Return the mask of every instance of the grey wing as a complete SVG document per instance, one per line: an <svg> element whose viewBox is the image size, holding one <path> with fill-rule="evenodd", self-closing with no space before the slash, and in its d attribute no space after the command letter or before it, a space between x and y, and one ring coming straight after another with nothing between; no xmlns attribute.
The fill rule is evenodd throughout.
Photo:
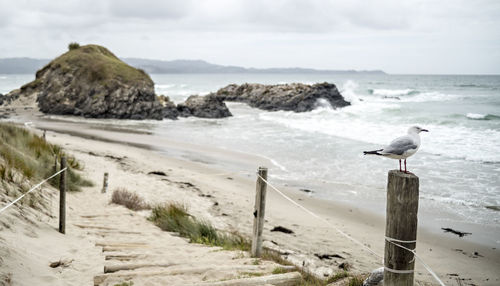
<svg viewBox="0 0 500 286"><path fill-rule="evenodd" d="M415 149L418 147L416 143L417 142L414 142L413 138L409 136L403 136L398 138L397 138L391 142L388 146L383 149L382 153L391 154L401 155L406 151L411 149Z"/></svg>

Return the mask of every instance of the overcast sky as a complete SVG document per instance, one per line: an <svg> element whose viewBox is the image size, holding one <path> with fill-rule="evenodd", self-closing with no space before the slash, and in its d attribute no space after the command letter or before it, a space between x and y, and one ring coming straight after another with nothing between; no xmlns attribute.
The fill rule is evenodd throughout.
<svg viewBox="0 0 500 286"><path fill-rule="evenodd" d="M381 1L359 0L344 1L314 0L164 0L160 1L142 0L133 1L121 0L0 0L0 58L17 57L53 58L66 51L68 42L76 41L82 44L93 43L106 46L119 57L134 57L169 60L176 59L201 59L218 64L251 67L307 67L325 69L381 69L390 73L500 74L500 0L494 0L431 0L385 0Z"/></svg>

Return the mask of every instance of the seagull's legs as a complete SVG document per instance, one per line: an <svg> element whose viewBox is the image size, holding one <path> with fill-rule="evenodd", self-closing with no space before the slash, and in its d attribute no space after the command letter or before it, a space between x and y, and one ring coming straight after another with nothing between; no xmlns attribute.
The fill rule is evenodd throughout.
<svg viewBox="0 0 500 286"><path fill-rule="evenodd" d="M405 171L403 172L408 173L406 163L406 159L404 159L404 163Z"/></svg>
<svg viewBox="0 0 500 286"><path fill-rule="evenodd" d="M399 159L399 171L402 172L401 163L401 159Z"/></svg>

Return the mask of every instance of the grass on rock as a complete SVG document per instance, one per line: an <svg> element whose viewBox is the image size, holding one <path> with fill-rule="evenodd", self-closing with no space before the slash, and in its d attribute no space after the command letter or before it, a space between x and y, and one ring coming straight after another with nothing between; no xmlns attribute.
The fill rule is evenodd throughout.
<svg viewBox="0 0 500 286"><path fill-rule="evenodd" d="M60 68L63 73L74 71L80 76L89 80L94 83L107 83L111 80L118 79L122 80L125 84L134 85L141 82L152 84L152 79L143 70L135 68L125 63L104 47L97 45L84 45L72 49L70 45L68 51L52 61L47 65L37 72L37 78L48 69ZM35 80L20 89L32 88L36 87L40 83Z"/></svg>

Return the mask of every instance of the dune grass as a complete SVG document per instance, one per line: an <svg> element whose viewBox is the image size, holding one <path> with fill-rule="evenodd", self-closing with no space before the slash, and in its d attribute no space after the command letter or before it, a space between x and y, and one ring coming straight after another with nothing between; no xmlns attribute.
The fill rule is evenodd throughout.
<svg viewBox="0 0 500 286"><path fill-rule="evenodd" d="M84 168L74 157L64 153L61 147L47 142L42 138L28 131L28 130L9 123L0 123L0 178L2 182L18 184L29 181L34 183L50 176L56 172L55 159L64 156L67 158L68 169L66 179L67 187L67 191L80 191L81 187L94 185L90 181L83 178L77 171ZM56 177L48 182L53 186L58 188L59 182L58 177Z"/></svg>
<svg viewBox="0 0 500 286"><path fill-rule="evenodd" d="M113 191L113 192L111 200L111 203L122 205L128 208L129 209L136 211L140 210L151 209L150 205L145 202L143 198L134 193L127 190L123 188L118 188Z"/></svg>
<svg viewBox="0 0 500 286"><path fill-rule="evenodd" d="M198 243L213 246L219 246L227 250L239 250L248 251L251 245L250 241L238 233L226 233L216 230L209 222L199 220L189 214L186 206L176 203L167 203L162 205L158 205L153 208L150 220L163 230L179 233L181 236L189 238L192 243Z"/></svg>
<svg viewBox="0 0 500 286"><path fill-rule="evenodd" d="M151 216L148 218L163 230L178 233L182 236L190 239L190 242L222 247L227 250L238 250L249 251L251 246L251 241L237 233L225 233L217 230L208 222L204 221L200 221L193 216L189 214L186 206L178 203L169 202L164 204L153 207ZM277 267L271 273L278 274L294 271L300 272L302 276L302 280L296 286L324 286L349 276L349 279L346 285L353 286L361 286L363 281L362 277L354 276L346 271L339 272L328 279L322 279L298 267L292 269ZM293 265L289 261L285 260L280 254L275 251L268 249L263 249L261 259L266 260L273 261L281 265ZM259 263L254 261L254 264Z"/></svg>

